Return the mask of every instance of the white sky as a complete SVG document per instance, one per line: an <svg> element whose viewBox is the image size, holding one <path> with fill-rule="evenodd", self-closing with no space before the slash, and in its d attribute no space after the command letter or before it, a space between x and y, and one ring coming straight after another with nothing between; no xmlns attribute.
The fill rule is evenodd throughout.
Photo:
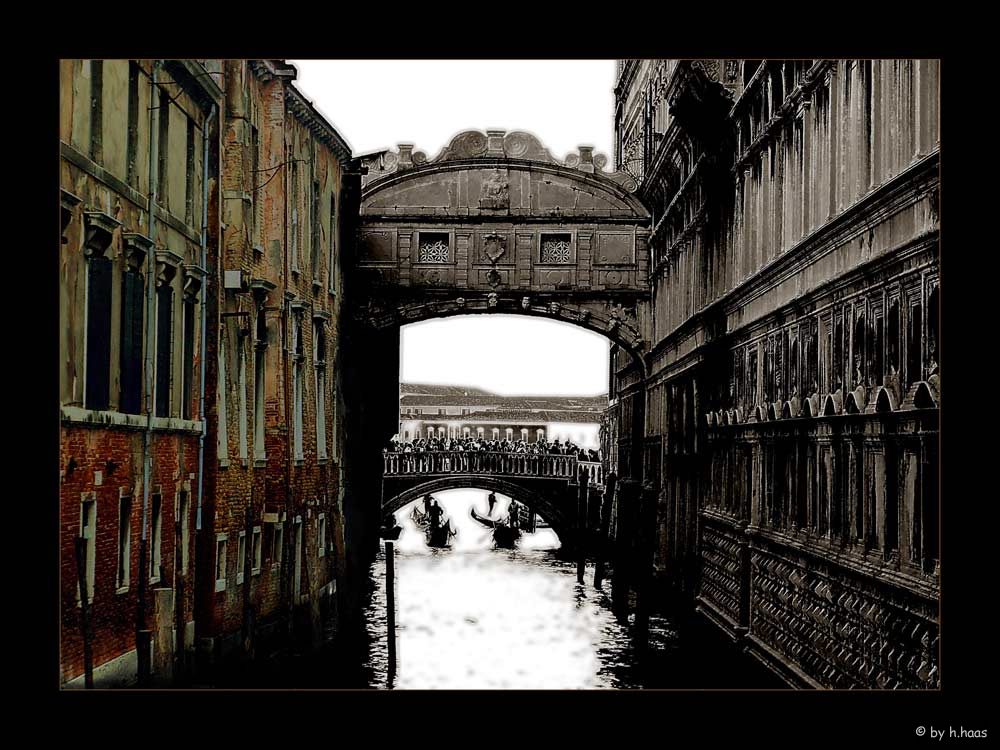
<svg viewBox="0 0 1000 750"><path fill-rule="evenodd" d="M478 314L410 324L402 328L400 377L403 382L473 385L505 395L529 394L544 395L595 395L607 392L609 341L601 335L571 324L524 316Z"/></svg>
<svg viewBox="0 0 1000 750"><path fill-rule="evenodd" d="M592 145L596 152L612 156L615 60L291 60L298 70L297 87L348 141L355 155L411 142L432 160L457 132L472 129L498 128L527 131L537 136L555 158L562 159L581 145ZM401 335L401 379L407 382L461 384L485 388L502 394L595 395L607 391L608 341L599 335L571 325L522 316L475 315L405 325Z"/></svg>
<svg viewBox="0 0 1000 750"><path fill-rule="evenodd" d="M455 134L465 130L495 128L523 130L534 133L558 160L582 145L594 145L595 151L612 157L615 60L291 60L298 70L297 87L338 130L356 155L409 142L433 159Z"/></svg>

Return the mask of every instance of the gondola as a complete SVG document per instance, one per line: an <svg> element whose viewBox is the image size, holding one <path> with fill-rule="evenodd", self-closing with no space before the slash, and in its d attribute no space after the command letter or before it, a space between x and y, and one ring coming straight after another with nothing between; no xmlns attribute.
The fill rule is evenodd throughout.
<svg viewBox="0 0 1000 750"><path fill-rule="evenodd" d="M474 508L470 508L470 515L476 522L485 527L492 529L493 542L497 548L513 549L521 535L520 531L517 527L503 521L490 519L479 515Z"/></svg>
<svg viewBox="0 0 1000 750"><path fill-rule="evenodd" d="M432 525L429 515L415 506L410 516L414 524L425 533L427 546L437 548L450 548L450 538L458 534L451 526L450 519L442 514L441 523L436 529Z"/></svg>

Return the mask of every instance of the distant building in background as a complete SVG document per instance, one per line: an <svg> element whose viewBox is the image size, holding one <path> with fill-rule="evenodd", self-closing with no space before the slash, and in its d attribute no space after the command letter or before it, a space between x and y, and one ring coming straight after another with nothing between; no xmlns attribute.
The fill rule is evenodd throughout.
<svg viewBox="0 0 1000 750"><path fill-rule="evenodd" d="M487 440L524 440L531 443L547 440L571 441L582 448L600 448L599 433L602 413L608 406L607 396L502 396L482 389L460 386L411 384L401 383L400 388L400 416L398 437L405 441L433 437L461 438L479 436Z"/></svg>

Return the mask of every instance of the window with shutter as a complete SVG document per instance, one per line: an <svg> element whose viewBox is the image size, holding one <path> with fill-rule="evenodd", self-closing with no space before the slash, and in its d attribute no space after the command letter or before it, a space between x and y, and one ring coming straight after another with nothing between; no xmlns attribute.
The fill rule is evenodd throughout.
<svg viewBox="0 0 1000 750"><path fill-rule="evenodd" d="M94 256L88 260L86 374L85 406L90 409L105 410L109 407L110 349L111 323L111 282L112 262L108 257Z"/></svg>

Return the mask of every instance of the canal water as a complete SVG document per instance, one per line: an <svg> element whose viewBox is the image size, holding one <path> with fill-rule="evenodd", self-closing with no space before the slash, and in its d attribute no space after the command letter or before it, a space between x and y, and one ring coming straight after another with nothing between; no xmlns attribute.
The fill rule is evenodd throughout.
<svg viewBox="0 0 1000 750"><path fill-rule="evenodd" d="M369 688L412 689L579 689L666 687L677 688L731 688L782 687L772 677L703 626L679 625L664 617L651 618L650 655L637 665L628 635L629 623L617 620L611 609L609 581L603 591L593 588L593 564L588 565L585 584L577 583L575 562L558 559L559 540L549 528L523 536L517 550L494 549L489 532L470 518L469 509L473 504L482 515L487 511L486 491L456 490L435 494L457 531L450 549L429 549L406 508L395 516L404 530L395 547L397 634L395 672L389 671L384 548L372 568L373 594L366 613L369 646L364 680ZM498 494L498 511L503 514L510 500Z"/></svg>

